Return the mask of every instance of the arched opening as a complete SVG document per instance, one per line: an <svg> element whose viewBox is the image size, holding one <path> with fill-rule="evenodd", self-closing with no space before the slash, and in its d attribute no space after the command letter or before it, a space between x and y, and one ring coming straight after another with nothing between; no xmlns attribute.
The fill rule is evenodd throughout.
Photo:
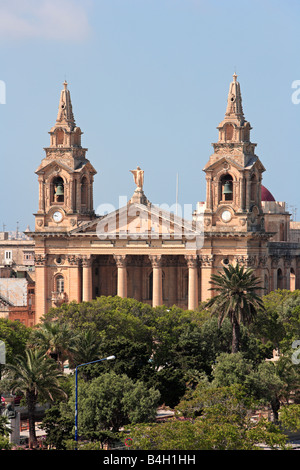
<svg viewBox="0 0 300 470"><path fill-rule="evenodd" d="M293 291L296 289L296 277L295 272L293 268L291 268L290 271L290 290Z"/></svg>
<svg viewBox="0 0 300 470"><path fill-rule="evenodd" d="M234 130L234 126L231 124L227 124L225 128L225 139L226 141L230 141L233 140Z"/></svg>
<svg viewBox="0 0 300 470"><path fill-rule="evenodd" d="M264 286L265 290L264 293L267 294L269 293L269 278L267 274L265 274L264 282Z"/></svg>
<svg viewBox="0 0 300 470"><path fill-rule="evenodd" d="M219 190L219 200L222 201L232 201L233 199L233 179L231 175L229 174L225 174L227 175L223 175L220 179Z"/></svg>
<svg viewBox="0 0 300 470"><path fill-rule="evenodd" d="M252 202L256 201L257 187L257 179L255 175L252 175L250 182L250 197Z"/></svg>
<svg viewBox="0 0 300 470"><path fill-rule="evenodd" d="M52 183L51 186L51 202L56 203L63 203L64 201L64 180L60 177L59 176L54 178Z"/></svg>
<svg viewBox="0 0 300 470"><path fill-rule="evenodd" d="M58 146L62 146L64 143L64 135L65 135L63 130L62 129L58 129L56 132L56 145Z"/></svg>
<svg viewBox="0 0 300 470"><path fill-rule="evenodd" d="M283 276L281 268L280 267L277 271L277 289L283 289Z"/></svg>
<svg viewBox="0 0 300 470"><path fill-rule="evenodd" d="M64 279L63 274L62 276L61 274L56 277L56 292L60 294L64 292Z"/></svg>
<svg viewBox="0 0 300 470"><path fill-rule="evenodd" d="M86 177L84 175L81 180L81 204L86 207L87 207L88 203L88 182Z"/></svg>

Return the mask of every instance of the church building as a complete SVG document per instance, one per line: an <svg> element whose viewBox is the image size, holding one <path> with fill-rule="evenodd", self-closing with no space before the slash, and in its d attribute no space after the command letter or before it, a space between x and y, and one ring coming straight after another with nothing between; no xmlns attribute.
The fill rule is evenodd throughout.
<svg viewBox="0 0 300 470"><path fill-rule="evenodd" d="M299 289L300 244L294 241L290 216L283 202L278 202L262 184L262 178L265 168L256 153L256 144L251 141L251 126L244 116L240 86L235 73L230 84L225 115L218 127L218 141L213 144L213 152L203 169L206 180L206 201L197 203L192 220L187 220L152 204L143 192L144 174L142 168L131 169L136 187L131 199L125 206L105 215L95 215L93 204L93 186L96 170L87 158L87 149L81 146L82 131L75 122L69 88L65 81L60 97L56 123L50 130L50 145L45 150L45 157L36 171L39 185L39 203L35 218L35 231L30 234L35 242L36 322L51 308L72 301L89 301L101 295L110 296L130 297L152 305L178 306L185 309L196 309L201 301L209 299L213 294L210 283L211 275L230 263L239 263L254 269L267 293L278 288Z"/></svg>

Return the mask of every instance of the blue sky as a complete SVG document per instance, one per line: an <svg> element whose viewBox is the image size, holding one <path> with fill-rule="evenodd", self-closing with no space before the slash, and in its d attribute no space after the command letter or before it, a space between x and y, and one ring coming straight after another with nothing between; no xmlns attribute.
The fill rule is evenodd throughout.
<svg viewBox="0 0 300 470"><path fill-rule="evenodd" d="M286 201L290 209L296 207L300 218L299 164L300 105L292 102L292 83L300 78L300 35L299 31L300 3L295 0L225 0L0 0L0 84L5 84L6 97L5 104L0 104L1 180L0 191L0 229L15 230L18 221L21 231L29 224L34 229L34 214L38 207L38 186L35 171L44 155L44 148L49 145L49 131L56 119L60 91L64 80L68 81L76 122L83 132L83 145L89 149L87 156L97 171L94 186L94 207L108 203L118 207L120 195L130 198L135 188L130 170L139 165L145 172L144 190L150 202L174 205L176 194L176 175L179 174L179 204L195 204L205 199L205 175L202 170L212 152L211 143L217 141L218 133L216 128L224 116L229 85L236 70L241 87L245 117L253 127L251 140L257 143L256 152L266 169L263 182L279 201Z"/></svg>

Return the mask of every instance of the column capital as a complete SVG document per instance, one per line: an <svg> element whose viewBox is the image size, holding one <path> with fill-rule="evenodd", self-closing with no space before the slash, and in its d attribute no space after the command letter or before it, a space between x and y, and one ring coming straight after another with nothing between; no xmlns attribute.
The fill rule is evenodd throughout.
<svg viewBox="0 0 300 470"><path fill-rule="evenodd" d="M81 264L82 258L80 256L74 255L68 255L67 257L68 263L72 266L79 266Z"/></svg>
<svg viewBox="0 0 300 470"><path fill-rule="evenodd" d="M235 258L235 259L238 264L242 264L246 266L245 267L255 266L256 264L256 256L241 255L237 255Z"/></svg>
<svg viewBox="0 0 300 470"><path fill-rule="evenodd" d="M126 255L122 255L118 254L119 255L113 255L117 266L119 268L126 267L126 263L127 259L126 260Z"/></svg>
<svg viewBox="0 0 300 470"><path fill-rule="evenodd" d="M83 255L81 259L82 261L82 266L85 267L90 267L92 264L92 256L84 255L84 257Z"/></svg>
<svg viewBox="0 0 300 470"><path fill-rule="evenodd" d="M44 254L36 254L34 258L35 264L37 266L46 266L47 260L47 254L43 253Z"/></svg>
<svg viewBox="0 0 300 470"><path fill-rule="evenodd" d="M208 267L213 267L214 255L210 254L212 255L202 255L200 256L201 266Z"/></svg>
<svg viewBox="0 0 300 470"><path fill-rule="evenodd" d="M162 255L158 254L159 255L149 255L149 258L151 262L152 266L152 268L160 268L162 264Z"/></svg>
<svg viewBox="0 0 300 470"><path fill-rule="evenodd" d="M198 265L198 256L196 255L185 255L185 257L187 264L188 268L196 268Z"/></svg>

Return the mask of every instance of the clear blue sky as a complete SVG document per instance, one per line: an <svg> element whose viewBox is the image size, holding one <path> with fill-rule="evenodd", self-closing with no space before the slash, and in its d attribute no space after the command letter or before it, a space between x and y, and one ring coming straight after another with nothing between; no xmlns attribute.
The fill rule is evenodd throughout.
<svg viewBox="0 0 300 470"><path fill-rule="evenodd" d="M0 192L0 231L4 222L7 230L15 230L17 221L22 231L29 224L34 227L34 214L38 208L38 186L35 171L44 155L43 148L49 145L49 131L56 119L60 92L64 79L68 81L77 125L83 130L83 145L89 149L87 155L97 171L94 186L94 206L109 202L118 208L119 196L131 197L135 187L130 170L139 165L145 172L144 191L151 202L161 204L174 204L176 195L176 175L179 174L179 203L192 204L205 200L205 175L202 170L212 152L211 143L218 140L217 126L224 116L229 85L236 70L241 86L245 118L252 124L252 141L257 143L257 154L266 168L263 182L277 199L297 208L300 218L300 105L292 103L292 83L300 78L300 2L296 0L70 0L0 0L0 80L6 84L6 104L0 104L1 179Z"/></svg>

